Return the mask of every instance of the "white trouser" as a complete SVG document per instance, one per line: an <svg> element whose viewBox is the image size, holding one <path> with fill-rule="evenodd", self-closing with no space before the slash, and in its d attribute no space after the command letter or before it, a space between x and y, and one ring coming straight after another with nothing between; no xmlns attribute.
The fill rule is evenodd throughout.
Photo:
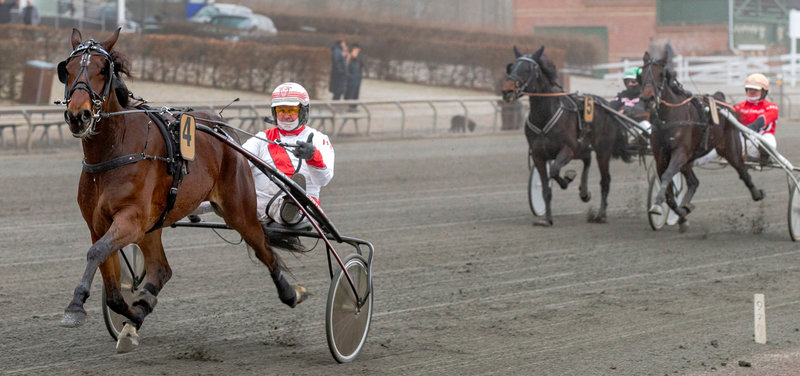
<svg viewBox="0 0 800 376"><path fill-rule="evenodd" d="M746 155L752 157L757 158L761 155L757 146L751 142L745 141L743 135L742 137L743 142L746 142ZM761 138L762 138L764 142L768 144L774 148L776 148L776 139L773 134L769 133L764 133L766 134L761 134Z"/></svg>
<svg viewBox="0 0 800 376"><path fill-rule="evenodd" d="M753 158L760 158L760 153L759 148L753 143L745 140L744 136L739 135L744 145L746 145L745 154L746 155ZM714 148L710 152L694 161L694 165L697 166L702 165L714 160L718 159L719 156ZM776 139L773 134L765 133L766 134L761 134L762 140L766 143L770 145L774 148L776 148Z"/></svg>
<svg viewBox="0 0 800 376"><path fill-rule="evenodd" d="M634 127L635 130L640 134L644 131L650 133L651 128L651 124L648 120L644 120L638 123L639 127Z"/></svg>

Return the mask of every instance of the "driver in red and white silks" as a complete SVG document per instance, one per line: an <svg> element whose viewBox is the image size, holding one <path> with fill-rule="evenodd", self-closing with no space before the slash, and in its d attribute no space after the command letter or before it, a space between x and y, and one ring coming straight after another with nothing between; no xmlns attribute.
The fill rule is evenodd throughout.
<svg viewBox="0 0 800 376"><path fill-rule="evenodd" d="M328 184L334 176L334 164L335 156L333 147L327 135L306 125L309 119L309 97L307 91L298 83L288 82L277 86L271 95L271 110L277 125L259 133L245 142L242 147L305 188L307 195L319 205L320 189ZM289 198L263 173L251 163L251 169L255 180L258 214L261 221L274 221L284 225L296 224L301 218L301 214ZM260 138L292 145L299 144L297 148L286 148L261 140Z"/></svg>
<svg viewBox="0 0 800 376"><path fill-rule="evenodd" d="M779 113L778 106L766 99L769 89L769 81L763 74L755 73L747 77L745 84L746 96L746 100L736 105L735 110L739 117L740 122L761 135L764 141L774 147L776 147L776 141L775 134ZM759 152L757 147L748 141L746 151L747 155L751 157L759 157Z"/></svg>
<svg viewBox="0 0 800 376"><path fill-rule="evenodd" d="M752 130L760 134L765 142L773 147L777 147L775 133L779 114L779 110L776 104L766 100L769 89L769 80L762 74L756 73L748 76L745 81L745 85L746 100L735 105L734 109L738 116L740 123ZM766 155L761 156L757 146L750 142L747 142L743 136L741 136L742 142L746 147L744 151L747 156L754 158L761 158L766 161ZM701 165L719 158L715 150L713 150L706 155L695 160L694 165Z"/></svg>

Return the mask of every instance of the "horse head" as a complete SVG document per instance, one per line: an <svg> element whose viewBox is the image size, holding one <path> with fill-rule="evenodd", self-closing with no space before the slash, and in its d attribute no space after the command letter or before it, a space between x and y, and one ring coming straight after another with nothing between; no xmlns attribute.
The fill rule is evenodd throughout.
<svg viewBox="0 0 800 376"><path fill-rule="evenodd" d="M640 84L642 88L641 98L644 102L645 108L651 111L655 110L658 105L658 100L661 96L666 82L666 65L667 61L666 57L656 60L652 59L648 51L644 53L643 60L643 65Z"/></svg>
<svg viewBox="0 0 800 376"><path fill-rule="evenodd" d="M115 67L115 60L112 56L111 52L119 37L119 27L110 38L102 42L97 42L92 39L82 42L81 34L77 29L73 29L71 40L73 50L67 58L58 64L57 73L60 81L66 85L64 95L67 106L64 117L74 137L84 138L92 134L103 110L107 111L107 102L115 76L120 72L121 67Z"/></svg>
<svg viewBox="0 0 800 376"><path fill-rule="evenodd" d="M539 62L543 53L544 45L532 55L525 55L520 53L516 46L514 46L514 51L516 58L515 62L508 64L506 71L506 76L501 89L504 100L509 103L513 102L525 92L533 93L542 90L539 84L543 75Z"/></svg>

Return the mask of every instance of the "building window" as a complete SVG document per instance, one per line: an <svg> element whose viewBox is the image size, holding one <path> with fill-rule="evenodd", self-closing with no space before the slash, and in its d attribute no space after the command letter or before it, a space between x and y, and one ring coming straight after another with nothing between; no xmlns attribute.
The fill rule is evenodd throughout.
<svg viewBox="0 0 800 376"><path fill-rule="evenodd" d="M728 24L728 0L657 0L657 19L659 25L705 24Z"/></svg>

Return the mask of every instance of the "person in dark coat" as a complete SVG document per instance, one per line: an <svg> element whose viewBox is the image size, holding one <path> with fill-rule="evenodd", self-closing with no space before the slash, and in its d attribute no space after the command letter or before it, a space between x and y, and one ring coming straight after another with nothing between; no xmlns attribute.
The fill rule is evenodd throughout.
<svg viewBox="0 0 800 376"><path fill-rule="evenodd" d="M16 5L16 0L0 0L0 24L5 24L11 22L11 11Z"/></svg>
<svg viewBox="0 0 800 376"><path fill-rule="evenodd" d="M362 78L362 74L365 63L364 55L360 54L361 48L356 42L351 46L347 68L347 81L344 99L358 99L359 97L360 87ZM350 107L350 111L356 111L357 106L353 103Z"/></svg>
<svg viewBox="0 0 800 376"><path fill-rule="evenodd" d="M32 2L32 1L28 0L26 5L23 9L23 20L24 24L29 25L38 25L40 21L40 17L37 9Z"/></svg>
<svg viewBox="0 0 800 376"><path fill-rule="evenodd" d="M329 86L329 90L333 95L333 100L340 100L346 89L347 71L347 48L345 40L339 40L332 46L332 62Z"/></svg>

